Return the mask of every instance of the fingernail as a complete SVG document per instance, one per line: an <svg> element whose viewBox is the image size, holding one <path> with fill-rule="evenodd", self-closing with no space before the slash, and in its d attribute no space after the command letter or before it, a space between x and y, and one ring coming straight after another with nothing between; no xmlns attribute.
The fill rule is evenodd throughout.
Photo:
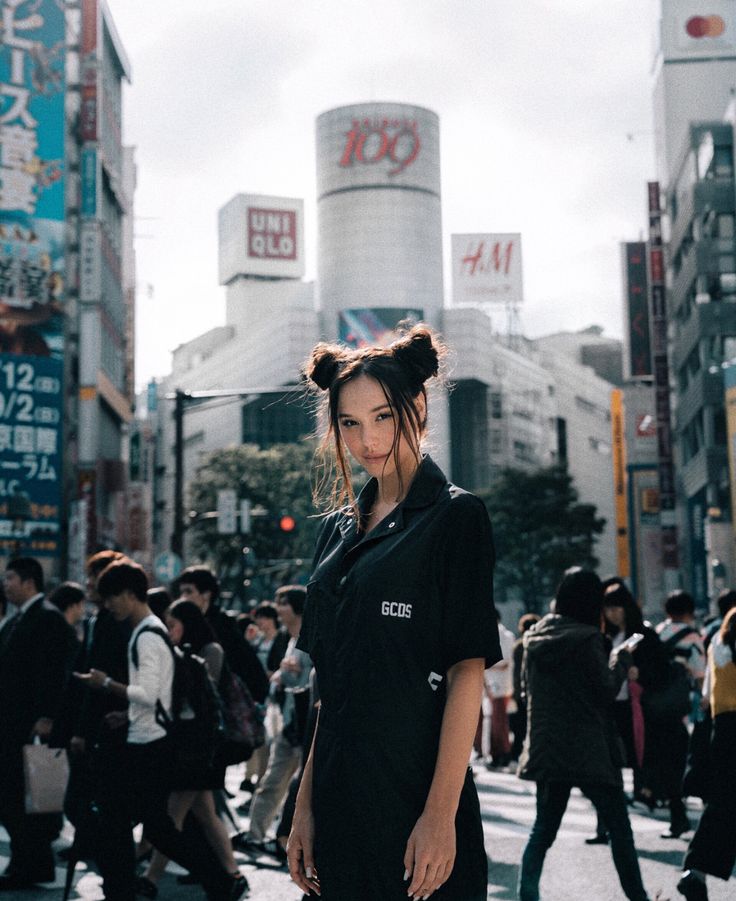
<svg viewBox="0 0 736 901"><path fill-rule="evenodd" d="M312 877L312 867L306 867L305 871L307 879L311 879Z"/></svg>
<svg viewBox="0 0 736 901"><path fill-rule="evenodd" d="M403 878L405 882L408 879L410 874L409 873L408 869L405 869Z"/></svg>

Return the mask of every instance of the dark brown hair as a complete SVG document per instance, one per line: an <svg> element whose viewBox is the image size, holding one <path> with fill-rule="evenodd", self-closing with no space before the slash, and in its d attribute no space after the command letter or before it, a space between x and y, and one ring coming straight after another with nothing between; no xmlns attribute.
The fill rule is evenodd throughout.
<svg viewBox="0 0 736 901"><path fill-rule="evenodd" d="M419 462L420 456L420 440L426 430L427 416L422 414L419 398L423 399L426 411L426 381L438 375L446 351L445 346L427 325L417 324L402 333L399 338L387 347L372 346L353 350L340 345L320 343L315 346L303 372L317 388L326 393L326 411L327 429L318 451L322 459L323 473L315 492L317 503L324 487L331 483L328 503L332 510L347 502L355 511L356 503L351 481L351 469L339 429L338 409L341 389L346 383L361 376L371 377L379 383L395 418L396 425L392 449L399 480L399 491L404 491L399 464L399 440L403 435Z"/></svg>

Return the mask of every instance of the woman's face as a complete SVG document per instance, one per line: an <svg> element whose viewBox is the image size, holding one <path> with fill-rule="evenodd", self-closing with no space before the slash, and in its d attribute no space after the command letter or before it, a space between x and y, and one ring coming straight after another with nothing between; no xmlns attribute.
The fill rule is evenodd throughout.
<svg viewBox="0 0 736 901"><path fill-rule="evenodd" d="M166 624L172 644L179 645L183 639L184 628L183 624L173 615L166 613Z"/></svg>
<svg viewBox="0 0 736 901"><path fill-rule="evenodd" d="M392 450L397 423L392 409L379 382L370 376L361 375L351 380L341 388L338 403L338 419L340 434L352 457L372 476L388 478L396 474L396 461ZM406 477L416 468L416 459L409 443L402 434L398 442L398 456L402 474ZM424 415L424 400L421 396L416 401L421 420Z"/></svg>
<svg viewBox="0 0 736 901"><path fill-rule="evenodd" d="M604 614L607 621L612 625L616 627L620 630L625 628L625 612L623 606L614 606L604 605Z"/></svg>

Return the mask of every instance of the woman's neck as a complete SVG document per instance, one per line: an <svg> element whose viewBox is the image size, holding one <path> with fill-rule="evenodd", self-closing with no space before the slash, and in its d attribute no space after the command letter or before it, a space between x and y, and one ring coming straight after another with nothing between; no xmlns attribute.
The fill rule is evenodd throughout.
<svg viewBox="0 0 736 901"><path fill-rule="evenodd" d="M391 508L404 500L419 467L418 461L415 465L405 468L399 476L398 470L385 478L378 477L377 491L374 503L374 508L383 509Z"/></svg>

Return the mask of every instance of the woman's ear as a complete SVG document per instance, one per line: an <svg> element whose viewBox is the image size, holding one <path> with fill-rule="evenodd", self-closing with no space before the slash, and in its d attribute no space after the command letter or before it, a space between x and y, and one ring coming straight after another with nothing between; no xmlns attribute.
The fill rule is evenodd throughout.
<svg viewBox="0 0 736 901"><path fill-rule="evenodd" d="M419 421L422 427L426 424L427 414L427 401L425 392L422 390L416 398L416 408Z"/></svg>

